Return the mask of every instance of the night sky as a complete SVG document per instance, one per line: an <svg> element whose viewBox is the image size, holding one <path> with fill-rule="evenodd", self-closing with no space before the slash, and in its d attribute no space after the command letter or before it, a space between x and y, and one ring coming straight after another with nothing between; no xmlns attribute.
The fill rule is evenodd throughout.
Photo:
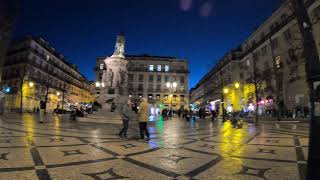
<svg viewBox="0 0 320 180"><path fill-rule="evenodd" d="M22 0L21 9L14 32L15 38L28 34L42 36L46 39L71 62L76 64L80 70L89 80L93 80L94 76L93 70L97 56L109 55L113 52L116 35L120 32L124 32L126 37L126 54L145 54L165 56L172 56L188 59L191 72L190 77L190 87L194 86L203 75L229 50L236 47L249 36L253 29L263 22L279 4L280 0L90 0L56 0L52 1L36 0Z"/></svg>

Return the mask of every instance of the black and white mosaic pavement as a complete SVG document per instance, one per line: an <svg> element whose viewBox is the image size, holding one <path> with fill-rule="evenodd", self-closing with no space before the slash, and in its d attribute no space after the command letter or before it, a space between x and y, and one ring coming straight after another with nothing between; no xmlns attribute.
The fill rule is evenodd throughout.
<svg viewBox="0 0 320 180"><path fill-rule="evenodd" d="M13 180L25 179L56 180L105 180L128 179L209 179L234 180L248 179L275 180L285 179L289 180L304 179L306 171L306 165L308 146L308 124L300 124L293 130L290 125L277 128L269 122L256 126L249 124L245 124L242 129L233 129L229 123L204 121L188 122L177 119L152 122L149 127L152 137L150 142L137 141L138 133L136 123L131 123L129 133L129 140L120 139L117 135L121 125L105 124L97 124L70 122L58 116L51 116L42 124L37 123L37 116L27 114L22 116L13 114L4 116L0 122L0 179Z"/></svg>

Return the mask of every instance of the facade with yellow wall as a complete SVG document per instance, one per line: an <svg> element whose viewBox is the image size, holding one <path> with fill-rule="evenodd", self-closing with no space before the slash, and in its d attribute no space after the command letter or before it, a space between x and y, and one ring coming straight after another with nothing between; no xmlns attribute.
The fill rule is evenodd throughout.
<svg viewBox="0 0 320 180"><path fill-rule="evenodd" d="M4 86L8 91L5 98L5 107L6 111L19 111L21 107L21 89L22 91L22 103L23 111L28 112L32 112L35 108L39 107L40 100L44 100L47 96L47 111L52 111L57 107L61 108L63 103L64 108L68 105L74 105L82 103L89 103L94 101L94 96L92 92L92 87L90 82L80 73L75 65L69 63L62 54L58 53L47 41L42 38L28 36L20 40L14 42L10 45L4 65L2 79Z"/></svg>
<svg viewBox="0 0 320 180"><path fill-rule="evenodd" d="M198 94L190 92L195 96L190 99L202 99L203 102L224 99L224 104L225 108L232 105L234 110L241 110L242 107L247 108L251 104L255 107L260 106L260 114L266 114L266 109L277 109L283 116L288 112L292 112L299 108L308 108L309 104L308 91L305 68L305 60L302 55L303 53L299 48L301 42L296 40L302 36L297 25L297 20L288 3L283 3L280 7L247 38L236 50L239 55L233 58L235 50L230 51L223 57L219 61L199 82L193 90L193 92L197 92L199 87L205 87L204 84L209 82L213 84L213 87L202 91L210 91L215 94L214 98L209 98L205 95ZM320 0L315 0L306 5L310 18L314 20L315 18L320 17ZM313 26L313 30L316 42L320 45L320 25L318 23ZM241 85L237 90L233 85L236 81ZM253 79L255 79L257 84L257 96L256 94ZM224 89L228 89L228 93L222 93ZM258 105L256 102L256 95L258 98Z"/></svg>

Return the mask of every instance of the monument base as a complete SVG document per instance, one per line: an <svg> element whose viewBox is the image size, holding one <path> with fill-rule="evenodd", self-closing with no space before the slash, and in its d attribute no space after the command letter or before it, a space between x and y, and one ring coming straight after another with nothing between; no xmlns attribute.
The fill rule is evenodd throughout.
<svg viewBox="0 0 320 180"><path fill-rule="evenodd" d="M92 114L89 114L82 118L78 118L79 123L80 122L99 123L118 124L122 124L122 108L125 103L127 103L127 96L119 95L108 95L108 98L105 99L107 99L104 103L100 103L102 104L102 108ZM113 112L111 112L111 107L112 103L114 103L116 107L115 111Z"/></svg>

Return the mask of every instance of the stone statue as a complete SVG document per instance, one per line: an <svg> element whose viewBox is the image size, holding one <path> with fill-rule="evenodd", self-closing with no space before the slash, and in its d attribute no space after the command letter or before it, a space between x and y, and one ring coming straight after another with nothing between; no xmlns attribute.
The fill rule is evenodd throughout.
<svg viewBox="0 0 320 180"><path fill-rule="evenodd" d="M110 57L120 57L124 58L124 51L125 43L125 39L123 34L119 34L117 37L116 45L115 46L115 50L112 56Z"/></svg>

